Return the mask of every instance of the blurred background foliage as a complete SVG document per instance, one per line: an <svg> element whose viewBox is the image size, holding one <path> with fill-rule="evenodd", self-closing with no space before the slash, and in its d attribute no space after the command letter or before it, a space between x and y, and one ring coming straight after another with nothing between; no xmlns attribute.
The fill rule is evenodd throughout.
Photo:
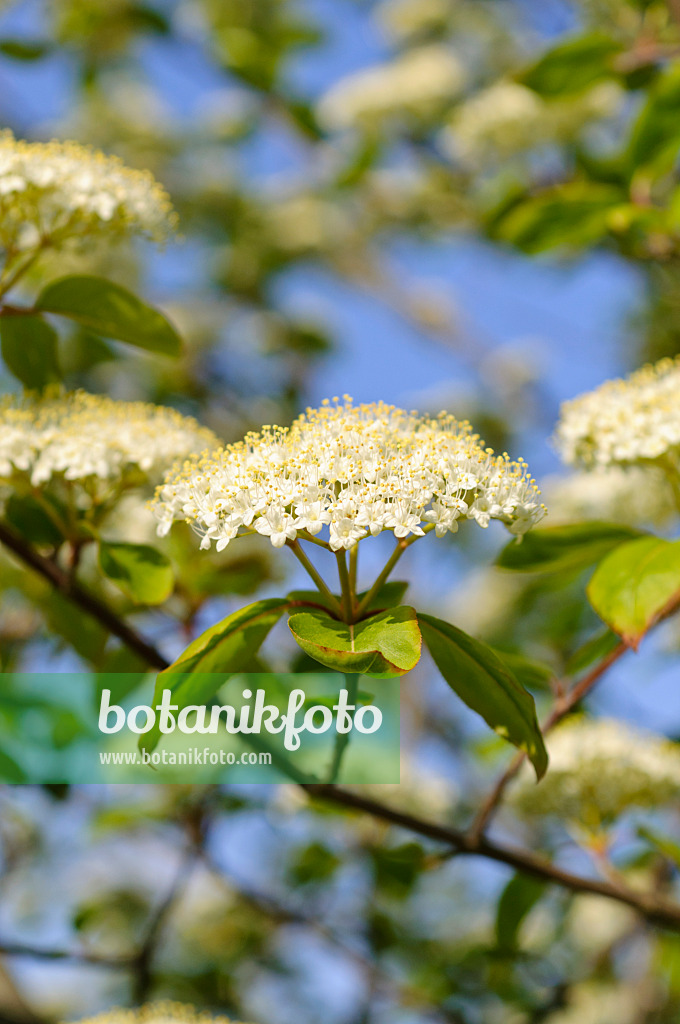
<svg viewBox="0 0 680 1024"><path fill-rule="evenodd" d="M62 354L68 386L175 405L230 440L263 423L287 423L302 406L336 392L468 415L492 445L524 453L543 478L553 522L603 518L673 529L662 494L657 507L617 481L562 477L547 443L559 400L649 359L680 352L680 5L674 0L120 0L14 0L0 11L0 121L20 136L73 138L118 154L130 165L150 169L166 185L179 212L182 238L159 254L133 247L45 264L39 273L98 272L153 298L180 327L187 347L179 362L137 352L74 329ZM240 787L208 792L177 787L5 789L1 794L0 1017L11 1023L70 1018L143 996L173 997L265 1024L407 1024L440 1020L468 1024L670 1024L680 1015L680 948L677 939L649 931L629 912L595 897L570 897L493 866L447 859L396 829L315 809L291 787ZM582 596L588 566L576 560L554 576L510 575L489 567L502 537L472 538L436 543L421 553L419 601L509 653L524 651L542 664L523 667L523 679L546 704L550 674L584 668L611 643ZM402 785L380 788L381 799L465 825L505 754L422 665L404 684ZM176 569L176 592L161 608L141 609L110 587L105 595L173 657L194 633L256 591L265 595L286 569L265 543L246 538L220 555L199 552L188 533L162 542ZM135 659L27 571L0 555L0 665L3 670L80 667L134 671ZM668 623L634 665L623 664L598 691L591 705L678 737L677 628ZM616 869L669 886L678 861L632 823L620 825L613 855ZM504 813L503 829L588 871L589 853L566 828L530 826ZM142 970L100 962L126 956L148 929L179 872L182 883ZM139 494L118 511L120 537L156 543ZM266 654L275 668L287 665L294 653L283 632L274 632ZM22 946L82 951L73 960L22 954ZM16 728L24 711L18 698L2 704L5 727ZM51 742L70 742L67 707ZM104 586L86 558L80 572L95 590ZM198 848L189 872L182 851L189 840Z"/></svg>

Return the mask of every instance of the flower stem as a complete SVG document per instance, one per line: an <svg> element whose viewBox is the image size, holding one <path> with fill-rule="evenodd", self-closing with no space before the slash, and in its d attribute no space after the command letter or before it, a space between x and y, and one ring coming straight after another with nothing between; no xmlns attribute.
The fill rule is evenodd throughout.
<svg viewBox="0 0 680 1024"><path fill-rule="evenodd" d="M337 781L340 770L343 757L348 745L350 741L351 731L344 733L337 732L334 749L333 758L329 772L328 782L333 783ZM357 699L359 676L358 674L345 674L345 684L347 691L347 704L355 709ZM347 711L353 723L355 710Z"/></svg>
<svg viewBox="0 0 680 1024"><path fill-rule="evenodd" d="M357 543L350 549L349 568L350 587L353 598L356 594L357 590L357 575L358 565L359 543Z"/></svg>
<svg viewBox="0 0 680 1024"><path fill-rule="evenodd" d="M342 614L342 608L322 577L303 550L297 540L292 541L288 540L286 544L293 552L303 566L314 582L317 588L331 604L333 608L338 614Z"/></svg>
<svg viewBox="0 0 680 1024"><path fill-rule="evenodd" d="M298 536L303 540L321 547L326 550L331 550L330 545L325 541L309 533L309 532L305 530L299 532Z"/></svg>
<svg viewBox="0 0 680 1024"><path fill-rule="evenodd" d="M34 251L24 263L19 265L13 272L4 277L4 280L0 279L0 298L4 297L28 270L34 265L41 255L46 245L42 242Z"/></svg>
<svg viewBox="0 0 680 1024"><path fill-rule="evenodd" d="M350 623L353 619L353 595L347 566L345 549L336 551L336 557L341 588L342 596L342 609L345 622Z"/></svg>
<svg viewBox="0 0 680 1024"><path fill-rule="evenodd" d="M360 603L356 612L355 619L360 619L371 603L387 579L403 553L409 546L419 539L419 535L413 535L407 539L403 538L397 540L395 547L390 557L379 575L370 589L366 594ZM434 528L434 524L427 524L423 529L423 533L428 533Z"/></svg>

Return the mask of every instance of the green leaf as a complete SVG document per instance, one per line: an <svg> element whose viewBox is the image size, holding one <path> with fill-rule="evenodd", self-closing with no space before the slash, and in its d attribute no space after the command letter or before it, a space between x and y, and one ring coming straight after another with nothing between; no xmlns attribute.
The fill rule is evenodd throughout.
<svg viewBox="0 0 680 1024"><path fill-rule="evenodd" d="M161 692L164 687L172 687L172 677L180 674L187 675L193 673L207 674L214 673L224 674L243 670L257 651L271 629L290 606L289 600L285 598L273 598L256 602L235 612L208 629L191 643L169 668L160 673L157 679L157 692ZM188 681L181 686L194 690L194 686ZM195 696L192 692L192 703Z"/></svg>
<svg viewBox="0 0 680 1024"><path fill-rule="evenodd" d="M631 173L637 171L640 167L654 165L658 171L670 170L674 162L680 142L680 121L678 117L678 109L680 102L680 66L676 63L672 63L664 74L655 82L632 130L627 154Z"/></svg>
<svg viewBox="0 0 680 1024"><path fill-rule="evenodd" d="M332 618L324 612L311 611L294 614L289 620L289 626L296 641L305 653L326 667L340 672L361 674L379 678L388 678L400 675L414 668L421 655L421 638L415 609L403 606L385 611L353 625L348 625Z"/></svg>
<svg viewBox="0 0 680 1024"><path fill-rule="evenodd" d="M403 599L409 584L404 581L388 581L379 590L369 604L367 610L368 612L380 610L399 605ZM326 597L315 590L292 590L288 596L291 601L307 602L313 605L321 605L330 611L334 611L333 605ZM357 594L357 601L361 601L369 591L364 591ZM340 595L335 595L339 604L342 600Z"/></svg>
<svg viewBox="0 0 680 1024"><path fill-rule="evenodd" d="M182 347L181 339L169 321L158 311L121 286L105 279L87 275L75 275L62 278L47 285L36 302L37 309L66 317L102 335L125 342L148 351L174 356L180 355Z"/></svg>
<svg viewBox="0 0 680 1024"><path fill-rule="evenodd" d="M4 314L0 320L0 337L2 357L7 369L28 389L42 390L48 385L61 380L57 348L58 336L56 332L42 317L30 315L12 315Z"/></svg>
<svg viewBox="0 0 680 1024"><path fill-rule="evenodd" d="M680 540L675 542L653 537L643 537L620 546L601 562L587 588L588 597L595 611L613 631L620 635L624 641L636 647L643 636L672 601L680 596Z"/></svg>
<svg viewBox="0 0 680 1024"><path fill-rule="evenodd" d="M544 894L546 887L545 882L539 880L523 874L516 874L510 880L503 890L498 903L496 918L496 938L498 947L505 952L511 952L516 951L518 944L518 936L520 928L527 915Z"/></svg>
<svg viewBox="0 0 680 1024"><path fill-rule="evenodd" d="M169 598L174 588L174 575L170 562L163 553L148 545L113 542L102 540L99 544L99 562L102 572L117 584L134 601L141 604L152 605L161 604Z"/></svg>
<svg viewBox="0 0 680 1024"><path fill-rule="evenodd" d="M39 41L31 41L26 39L12 38L7 38L0 41L0 53L12 59L24 62L33 62L45 56L50 52L51 48L50 44Z"/></svg>
<svg viewBox="0 0 680 1024"><path fill-rule="evenodd" d="M548 97L556 97L579 92L598 81L613 75L613 58L621 49L621 44L610 35L598 34L589 34L563 42L553 48L519 76L519 81L541 95Z"/></svg>
<svg viewBox="0 0 680 1024"><path fill-rule="evenodd" d="M531 254L557 248L579 249L597 243L608 235L611 215L622 204L626 204L628 198L624 190L614 186L577 180L549 188L538 194L527 195L489 220L488 230L492 237L515 246Z"/></svg>
<svg viewBox="0 0 680 1024"><path fill-rule="evenodd" d="M424 639L436 665L446 681L467 706L481 715L492 729L528 754L539 779L545 773L548 761L547 754L539 727L533 698L520 684L510 670L492 649L452 625L432 616L419 613L418 618Z"/></svg>
<svg viewBox="0 0 680 1024"><path fill-rule="evenodd" d="M532 530L526 534L520 543L512 541L501 552L496 563L499 567L510 570L537 573L584 569L598 561L612 549L641 535L641 531L619 525L600 522L587 522Z"/></svg>
<svg viewBox="0 0 680 1024"><path fill-rule="evenodd" d="M211 699L230 674L244 670L258 651L268 633L290 606L288 599L273 598L256 602L230 615L207 630L192 642L172 665L158 674L155 685L153 704L159 703L165 689L169 689L179 708L194 704L201 705ZM158 741L161 732L155 729L140 737L139 745L151 751Z"/></svg>
<svg viewBox="0 0 680 1024"><path fill-rule="evenodd" d="M606 657L619 645L620 639L617 635L607 628L589 639L571 655L565 667L565 674L570 677L578 675L592 664Z"/></svg>
<svg viewBox="0 0 680 1024"><path fill-rule="evenodd" d="M637 829L637 835L652 845L655 849L666 857L680 870L680 844L671 838L662 835L649 827L640 825Z"/></svg>
<svg viewBox="0 0 680 1024"><path fill-rule="evenodd" d="M27 778L26 774L24 770L11 755L4 750L0 748L0 783L20 784L26 782Z"/></svg>
<svg viewBox="0 0 680 1024"><path fill-rule="evenodd" d="M12 494L5 505L5 517L10 525L20 534L37 546L49 545L55 547L59 546L64 538L53 519L36 498L30 495L20 495ZM49 501L49 497L44 500Z"/></svg>

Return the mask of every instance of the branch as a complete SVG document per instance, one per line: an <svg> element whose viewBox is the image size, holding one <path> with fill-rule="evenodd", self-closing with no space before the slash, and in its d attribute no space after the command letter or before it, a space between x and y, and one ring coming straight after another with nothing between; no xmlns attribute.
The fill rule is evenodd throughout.
<svg viewBox="0 0 680 1024"><path fill-rule="evenodd" d="M467 833L395 810L379 802L330 784L318 784L303 787L311 796L355 810L409 830L432 840L444 843L459 855L479 856L504 864L524 873L559 886L575 893L587 893L606 897L628 906L643 915L648 921L680 932L680 905L658 901L655 897L629 890L624 890L609 883L573 874L530 852L501 845L483 837L475 838Z"/></svg>
<svg viewBox="0 0 680 1024"><path fill-rule="evenodd" d="M585 676L568 691L559 696L550 714L543 725L541 730L544 735L550 731L586 697L601 678L631 647L623 640ZM474 838L481 836L501 803L508 785L516 776L526 757L521 751L514 758L504 773L500 776L484 802L470 829L470 835ZM673 597L648 626L648 631L680 610L680 592Z"/></svg>
<svg viewBox="0 0 680 1024"><path fill-rule="evenodd" d="M0 522L0 542L22 561L49 582L58 591L96 620L152 667L161 670L167 668L169 663L157 649L143 638L100 599L74 580L55 562L45 557L35 550L20 536L4 523Z"/></svg>
<svg viewBox="0 0 680 1024"><path fill-rule="evenodd" d="M587 893L604 896L634 909L650 922L680 932L680 905L660 901L655 897L629 890L623 890L606 882L572 874L527 851L503 846L471 831L467 833L398 811L376 801L330 784L304 784L300 787L314 797L365 813L443 844L459 855L479 856L508 866L576 893ZM164 669L168 663L160 653L119 618L117 614L79 585L71 583L66 574L54 563L40 555L0 522L0 540L22 560L54 585L62 593L112 632L155 668ZM558 704L545 727L550 725L582 698L600 677L628 648L621 644L566 695L563 704ZM34 951L29 948L14 945L16 955L36 955L54 959L79 958L80 954L62 953L58 951ZM680 608L680 594L657 617L657 623ZM113 964L124 966L127 961L121 960ZM126 965L134 967L134 957Z"/></svg>
<svg viewBox="0 0 680 1024"><path fill-rule="evenodd" d="M145 938L131 965L135 974L134 994L137 1002L142 1003L147 999L152 982L152 966L158 944L167 918L187 884L199 855L199 851L193 843L184 854L175 878L166 895L157 908L152 918Z"/></svg>
<svg viewBox="0 0 680 1024"><path fill-rule="evenodd" d="M128 970L135 965L135 956L108 957L85 951L41 948L18 942L5 942L0 939L0 955L11 957L19 957L53 961L66 961L97 966L106 968Z"/></svg>

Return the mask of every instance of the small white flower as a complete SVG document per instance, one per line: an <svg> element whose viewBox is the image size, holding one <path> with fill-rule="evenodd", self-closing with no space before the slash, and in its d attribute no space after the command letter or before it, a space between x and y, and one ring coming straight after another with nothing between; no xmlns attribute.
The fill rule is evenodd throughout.
<svg viewBox="0 0 680 1024"><path fill-rule="evenodd" d="M267 510L262 517L255 522L255 529L261 534L269 537L273 546L278 548L283 546L287 540L295 540L297 534L293 517L279 508L274 507Z"/></svg>

